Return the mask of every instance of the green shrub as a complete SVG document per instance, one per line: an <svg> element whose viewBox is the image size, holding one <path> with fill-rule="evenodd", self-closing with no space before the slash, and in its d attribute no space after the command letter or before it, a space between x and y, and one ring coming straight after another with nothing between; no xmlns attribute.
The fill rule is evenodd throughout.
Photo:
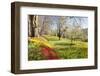
<svg viewBox="0 0 100 76"><path fill-rule="evenodd" d="M41 52L41 48L38 46L32 43L29 43L28 46L28 58L29 62L31 60L43 60L44 59Z"/></svg>

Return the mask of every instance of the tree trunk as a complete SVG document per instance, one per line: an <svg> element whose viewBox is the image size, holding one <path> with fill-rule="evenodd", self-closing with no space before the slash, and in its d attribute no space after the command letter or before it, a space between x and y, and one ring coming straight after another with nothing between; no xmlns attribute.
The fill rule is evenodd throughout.
<svg viewBox="0 0 100 76"><path fill-rule="evenodd" d="M38 37L39 35L38 22L37 16L30 15L29 18L28 31L29 29L28 33L30 37Z"/></svg>
<svg viewBox="0 0 100 76"><path fill-rule="evenodd" d="M30 16L30 22L31 28L30 26L31 30L31 37L35 37L35 28L33 22L33 16Z"/></svg>
<svg viewBox="0 0 100 76"><path fill-rule="evenodd" d="M60 41L61 38L61 29L59 24L58 31L58 35Z"/></svg>

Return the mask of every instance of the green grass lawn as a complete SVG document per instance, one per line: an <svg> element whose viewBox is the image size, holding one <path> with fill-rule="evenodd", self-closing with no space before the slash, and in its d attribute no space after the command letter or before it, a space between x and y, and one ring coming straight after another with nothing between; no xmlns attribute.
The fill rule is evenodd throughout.
<svg viewBox="0 0 100 76"><path fill-rule="evenodd" d="M88 47L87 42L77 41L73 41L71 44L71 40L63 38L62 37L60 41L59 38L55 36L43 36L48 42L49 44L53 46L54 50L58 55L60 59L74 59L87 58L88 56ZM31 43L29 43L28 46L28 60L44 60L43 56L41 54L40 50L41 48L40 47L35 45Z"/></svg>
<svg viewBox="0 0 100 76"><path fill-rule="evenodd" d="M62 59L76 59L77 58L79 59L79 58L87 58L88 57L88 48L87 47L88 47L87 42L82 42L82 41L74 41L71 43L71 40L68 39L61 38L61 40L60 41L58 37L55 37L54 36L50 38L50 36L46 36L46 38L48 39L49 43L54 46L55 50L58 54L60 58L62 58ZM53 38L55 38L53 39ZM55 40L54 40L55 39Z"/></svg>

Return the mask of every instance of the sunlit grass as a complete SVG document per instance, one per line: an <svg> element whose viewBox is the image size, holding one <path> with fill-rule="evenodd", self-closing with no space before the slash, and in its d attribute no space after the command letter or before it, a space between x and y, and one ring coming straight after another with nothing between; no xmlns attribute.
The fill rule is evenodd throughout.
<svg viewBox="0 0 100 76"><path fill-rule="evenodd" d="M73 40L72 43L70 39L62 38L59 40L60 39L56 36L53 36L45 35L42 37L48 41L46 43L50 45L51 45L55 52L56 51L58 54L59 58L64 59L77 59L84 58L88 58L88 43L86 42L81 41L77 40L78 41ZM45 59L41 56L44 56L42 55L41 54L40 48L42 47L36 46L32 43L30 42L28 45L28 51L29 49L28 57L29 55L28 59L31 60L43 60ZM45 45L44 42L46 42L42 40L42 41L41 45ZM38 52L35 52L36 51Z"/></svg>
<svg viewBox="0 0 100 76"><path fill-rule="evenodd" d="M61 38L61 40L56 41L58 40L55 41L49 40L49 43L53 45L54 47L55 45L55 51L57 51L58 52L60 57L64 59L69 59L82 58L87 58L88 56L88 51L87 53L88 49L88 47L87 49L88 45L87 42L77 41L72 41L72 43L70 39Z"/></svg>

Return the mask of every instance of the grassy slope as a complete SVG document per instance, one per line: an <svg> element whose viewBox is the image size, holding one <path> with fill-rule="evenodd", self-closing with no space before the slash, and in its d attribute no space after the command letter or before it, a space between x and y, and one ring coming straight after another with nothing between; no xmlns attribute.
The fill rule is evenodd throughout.
<svg viewBox="0 0 100 76"><path fill-rule="evenodd" d="M58 56L62 59L76 59L83 58L87 58L88 56L87 57L88 51L87 53L88 48L86 47L88 47L87 42L77 41L73 41L71 45L71 40L62 38L61 39L60 41L59 38L55 36L43 36L47 41L48 39L49 44L53 45L53 47L55 50L53 51L57 52ZM43 56L41 54L40 49L42 49L38 47L40 46L34 46L34 44L30 44L29 42L28 48L28 52L29 50L28 55L28 59L31 60L44 60Z"/></svg>
<svg viewBox="0 0 100 76"><path fill-rule="evenodd" d="M59 41L57 37L52 37L53 38L49 37L46 36L46 37L49 41L50 44L54 46L55 50L58 54L60 57L60 58L65 59L70 59L83 58L87 58L87 53L88 55L87 49L88 51L87 47L87 45L88 47L87 42L77 41L73 41L71 45L71 40L67 39L63 39L63 38L60 40ZM54 40L52 39L54 38Z"/></svg>

